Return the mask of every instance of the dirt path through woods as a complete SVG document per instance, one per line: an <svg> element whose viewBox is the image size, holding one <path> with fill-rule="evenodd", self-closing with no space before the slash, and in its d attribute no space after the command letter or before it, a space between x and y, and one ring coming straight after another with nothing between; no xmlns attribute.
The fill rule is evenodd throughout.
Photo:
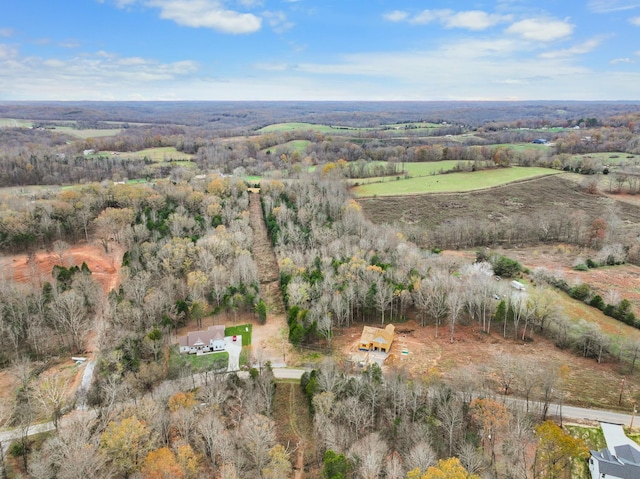
<svg viewBox="0 0 640 479"><path fill-rule="evenodd" d="M259 288L260 294L267 306L267 320L265 325L260 325L253 328L253 351L254 361L261 363L269 359L275 366L292 360L294 355L288 339L287 327L284 314L285 310L279 283L279 269L275 253L269 239L262 211L259 193L250 193L250 220L254 232L253 253L258 270Z"/></svg>
<svg viewBox="0 0 640 479"><path fill-rule="evenodd" d="M277 260L267 233L266 225L263 217L259 193L250 193L250 217L254 235L253 251L258 270L260 293L268 307L268 311L274 314L284 314L284 305L279 286L279 270Z"/></svg>

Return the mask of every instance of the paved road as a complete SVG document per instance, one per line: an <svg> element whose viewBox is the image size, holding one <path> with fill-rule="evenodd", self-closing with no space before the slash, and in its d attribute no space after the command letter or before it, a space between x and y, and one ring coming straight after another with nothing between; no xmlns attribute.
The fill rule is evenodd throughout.
<svg viewBox="0 0 640 479"><path fill-rule="evenodd" d="M15 440L20 438L22 434L22 430L18 428L11 430L0 432L0 443L2 446L5 457L8 451L10 444ZM29 436L41 433L50 431L55 429L53 422L44 423L30 426L27 432L27 436Z"/></svg>

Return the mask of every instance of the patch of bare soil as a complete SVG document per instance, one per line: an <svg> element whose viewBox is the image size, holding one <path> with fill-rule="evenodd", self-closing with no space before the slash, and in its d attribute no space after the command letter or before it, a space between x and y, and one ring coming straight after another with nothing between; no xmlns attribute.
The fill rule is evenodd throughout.
<svg viewBox="0 0 640 479"><path fill-rule="evenodd" d="M551 364L563 370L562 388L565 401L577 405L629 409L636 395L640 393L640 375L623 375L618 364L614 362L598 364L595 360L581 357L556 347L552 341L535 335L532 341L524 342L502 337L501 332L494 330L488 335L481 332L476 325L461 325L456 327L454 343L450 343L447 326L441 324L437 338L434 325L421 326L414 320L396 324L397 335L382 370L403 369L413 377L451 379L459 368L472 365L491 382L491 369L497 358L507 353L513 355L531 358L533 365ZM333 343L339 359L351 360L353 354L358 354L358 344L363 324L357 324L343 330L334 338ZM622 377L625 377L622 404L618 406ZM500 393L498 384L494 384L496 393Z"/></svg>
<svg viewBox="0 0 640 479"><path fill-rule="evenodd" d="M123 248L113 242L109 246L109 253L106 253L103 247L97 243L80 243L72 246L61 255L46 251L38 251L31 255L24 254L0 257L0 277L23 283L30 283L38 287L42 286L45 282L54 280L51 275L54 265L63 265L67 267L81 266L84 261L92 272L92 278L102 286L105 295L119 285L121 264L124 252ZM51 366L43 374L44 378L49 375L64 375L68 380L69 398L74 394L81 382L84 366L77 366L73 360L69 357ZM14 393L17 382L8 370L0 371L0 398L9 397ZM85 348L88 360L92 360L96 349L97 333L91 330L85 339Z"/></svg>
<svg viewBox="0 0 640 479"><path fill-rule="evenodd" d="M17 282L34 284L40 286L47 281L52 281L51 271L55 265L63 265L67 267L81 266L84 261L92 272L92 277L102 286L105 294L118 286L120 279L120 269L124 251L118 246L110 243L110 252L106 253L103 247L97 244L90 244L76 244L60 255L47 251L39 251L30 256L25 254L0 257L0 274L5 278L12 279Z"/></svg>

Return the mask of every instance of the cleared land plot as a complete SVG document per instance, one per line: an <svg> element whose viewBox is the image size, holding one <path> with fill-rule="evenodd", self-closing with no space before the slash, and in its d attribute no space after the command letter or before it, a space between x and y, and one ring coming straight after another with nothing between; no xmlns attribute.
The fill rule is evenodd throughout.
<svg viewBox="0 0 640 479"><path fill-rule="evenodd" d="M114 136L121 132L123 130L119 129L77 129L70 126L56 126L51 129L60 132L83 139L103 137Z"/></svg>
<svg viewBox="0 0 640 479"><path fill-rule="evenodd" d="M462 192L491 188L514 182L546 175L552 175L560 172L543 168L512 167L503 169L487 170L466 173L454 173L443 175L405 179L383 183L370 184L353 188L353 193L359 197L405 195L411 195L427 193Z"/></svg>
<svg viewBox="0 0 640 479"><path fill-rule="evenodd" d="M19 128L29 128L34 124L30 121L20 119L0 118L0 127Z"/></svg>
<svg viewBox="0 0 640 479"><path fill-rule="evenodd" d="M256 131L259 133L284 132L291 131L305 131L310 130L322 133L338 133L344 131L356 131L371 130L367 128L355 128L343 126L336 126L316 124L306 123L288 122L290 123L281 123L269 125Z"/></svg>
<svg viewBox="0 0 640 479"><path fill-rule="evenodd" d="M541 267L560 272L569 284L587 283L595 293L606 299L612 295L621 299L626 298L633 304L635 313L640 314L640 267L629 264L596 268L585 271L576 271L573 266L579 258L583 261L594 257L596 253L590 250L564 245L542 245L538 247L522 248L505 250L504 255L517 260L526 267L530 269ZM581 317L598 323L606 333L616 334L620 328L624 328L626 336L632 336L640 340L640 330L628 326L579 301L572 300L568 296L563 294L566 299L562 303L566 313L570 317Z"/></svg>
<svg viewBox="0 0 640 479"><path fill-rule="evenodd" d="M308 140L292 140L286 143L263 149L262 152L267 152L276 153L281 150L290 152L297 151L300 153L304 153L308 145L312 143Z"/></svg>
<svg viewBox="0 0 640 479"><path fill-rule="evenodd" d="M405 174L411 177L421 177L442 174L452 170L461 162L457 160L442 160L444 161L432 162L418 162L404 163ZM405 175L399 174L400 175L395 175L379 177L355 178L348 179L348 182L353 185L356 184L364 184L378 182L397 181L397 177L399 176L403 177ZM375 163L386 164L386 162L370 162L372 167Z"/></svg>
<svg viewBox="0 0 640 479"><path fill-rule="evenodd" d="M491 145L491 147L503 147L517 151L534 150L548 151L549 145L542 144L526 143L514 143L512 144L501 144Z"/></svg>
<svg viewBox="0 0 640 479"><path fill-rule="evenodd" d="M178 151L175 147L159 147L157 148L150 148L134 152L119 153L117 152L101 152L95 156L104 156L104 154L110 154L124 158L130 158L141 159L145 157L154 162L160 162L172 160L183 161L191 161L194 156L189 154Z"/></svg>
<svg viewBox="0 0 640 479"><path fill-rule="evenodd" d="M490 335L481 333L475 324L456 326L455 342L450 343L447 331L441 327L439 338L435 338L435 328L432 323L422 328L413 318L407 322L396 324L397 333L387 363L404 369L416 377L420 377L427 381L431 378L449 379L455 376L457 370L462 367L476 368L479 375L491 378L487 373L498 358L506 354L528 358L538 367L545 365L566 366L566 375L563 382L563 395L566 403L593 407L618 408L621 375L618 364L613 362L599 364L593 359L584 358L556 347L553 342L542 337L535 336L532 342L516 341L510 338L504 339L501 334L500 324L496 322ZM357 324L349 328L337 331L332 343L339 360L345 358L357 350L363 324ZM621 410L632 411L632 395L640 389L640 375L627 375ZM514 381L515 394L523 394L518 383ZM500 387L496 382L492 387L499 395ZM539 398L540 391L536 389L532 397ZM401 354L406 349L409 355Z"/></svg>
<svg viewBox="0 0 640 479"><path fill-rule="evenodd" d="M605 214L614 202L617 213L621 220L631 227L640 224L640 206L597 195L590 195L581 190L576 183L568 180L564 174L533 179L486 190L458 193L428 194L369 198L359 198L358 200L367 216L376 223L401 223L417 225L426 229L433 228L447 221L462 219L489 219L502 218L506 221L517 216L531 216L552 211L561 212L568 216L575 212L582 211L594 218ZM456 175L452 174L427 179L441 179ZM389 186L391 182L381 186Z"/></svg>

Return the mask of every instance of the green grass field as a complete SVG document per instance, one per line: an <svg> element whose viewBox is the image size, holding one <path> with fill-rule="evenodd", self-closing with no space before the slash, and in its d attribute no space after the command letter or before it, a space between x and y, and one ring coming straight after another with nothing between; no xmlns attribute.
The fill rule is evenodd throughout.
<svg viewBox="0 0 640 479"><path fill-rule="evenodd" d="M266 126L256 131L259 133L282 132L302 130L303 131L310 130L322 133L338 133L348 131L356 131L369 130L366 128L356 128L337 126L322 125L318 124L289 122L291 123L280 123Z"/></svg>
<svg viewBox="0 0 640 479"><path fill-rule="evenodd" d="M304 153L307 147L311 142L308 140L292 140L286 143L263 149L263 152L271 151L271 153L276 152L279 148L284 147L290 152L297 151L302 154Z"/></svg>
<svg viewBox="0 0 640 479"><path fill-rule="evenodd" d="M379 196L402 195L450 192L463 192L489 188L506 184L516 181L547 175L560 173L558 171L534 167L512 167L508 168L464 173L455 173L398 180L364 185L353 188L355 195L360 197Z"/></svg>
<svg viewBox="0 0 640 479"><path fill-rule="evenodd" d="M252 339L252 324L242 324L244 325L231 326L225 327L225 336L242 335L242 346L247 346L251 345Z"/></svg>
<svg viewBox="0 0 640 479"><path fill-rule="evenodd" d="M18 119L0 118L0 127L26 128L32 127L33 123L30 121Z"/></svg>
<svg viewBox="0 0 640 479"><path fill-rule="evenodd" d="M547 150L550 146L542 144L526 143L514 143L510 144L501 144L491 145L487 148L501 147L505 147L516 151L531 150Z"/></svg>
<svg viewBox="0 0 640 479"><path fill-rule="evenodd" d="M55 126L52 130L63 133L83 139L103 137L114 136L122 131L119 129L77 129L70 126Z"/></svg>
<svg viewBox="0 0 640 479"><path fill-rule="evenodd" d="M192 155L177 151L174 147L159 147L157 148L149 148L135 152L117 153L120 157L140 159L146 157L154 162L164 162L170 160L174 163L181 161L190 162L192 159ZM96 156L105 155L102 151Z"/></svg>

